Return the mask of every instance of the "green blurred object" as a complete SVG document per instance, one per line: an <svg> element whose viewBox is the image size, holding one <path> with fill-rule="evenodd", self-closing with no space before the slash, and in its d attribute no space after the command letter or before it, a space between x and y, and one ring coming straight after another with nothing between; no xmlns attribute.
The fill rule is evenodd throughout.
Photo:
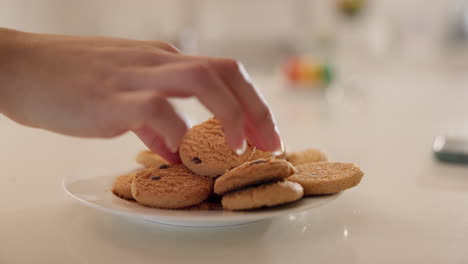
<svg viewBox="0 0 468 264"><path fill-rule="evenodd" d="M350 17L354 17L361 13L364 8L366 5L366 0L337 0L337 6L339 11L344 15Z"/></svg>
<svg viewBox="0 0 468 264"><path fill-rule="evenodd" d="M322 70L322 79L324 84L326 85L330 84L333 79L334 75L333 70L330 64L324 64Z"/></svg>

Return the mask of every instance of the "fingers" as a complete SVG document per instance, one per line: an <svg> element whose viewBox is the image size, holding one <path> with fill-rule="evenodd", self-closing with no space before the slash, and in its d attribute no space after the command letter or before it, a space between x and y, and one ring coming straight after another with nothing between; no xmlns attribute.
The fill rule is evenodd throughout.
<svg viewBox="0 0 468 264"><path fill-rule="evenodd" d="M122 82L131 90L155 90L161 96L177 96L181 97L196 96L221 122L225 130L226 141L236 152L241 152L245 144L244 133L252 144L262 150L283 153L283 145L273 116L266 102L259 92L252 83L243 66L235 60L181 55L179 51L169 44L162 42L145 42L145 45L155 46L159 50L144 49L130 50L119 59L127 72L120 77L126 79Z"/></svg>
<svg viewBox="0 0 468 264"><path fill-rule="evenodd" d="M233 148L237 153L242 153L245 149L246 144L244 137L244 119L241 106L237 101L235 97L230 90L211 68L203 64L196 62L190 63L179 63L163 65L154 69L149 68L137 69L121 74L122 81L132 89L141 91L146 90L155 91L160 97L175 96L185 97L190 96L196 96L200 102L208 108L221 122L224 128L227 144Z"/></svg>
<svg viewBox="0 0 468 264"><path fill-rule="evenodd" d="M86 44L95 48L98 52L91 58L99 57L100 62L111 62L112 66L117 65L126 67L135 66L154 66L170 62L171 57L167 55L178 55L182 53L174 46L166 42L160 41L151 41L133 40L120 38L100 37L89 38L87 37L76 37L83 39L83 38L89 40Z"/></svg>
<svg viewBox="0 0 468 264"><path fill-rule="evenodd" d="M57 35L48 35L53 38L59 38L56 40L63 42L66 44L72 45L79 42L82 46L86 42L89 46L96 47L103 47L126 48L140 48L144 49L150 47L161 49L171 53L177 54L181 53L176 47L169 43L162 41L154 41L136 40L123 38L113 37L109 37L91 36L93 37L85 36L71 36L65 40L60 39Z"/></svg>
<svg viewBox="0 0 468 264"><path fill-rule="evenodd" d="M208 63L217 73L236 98L243 110L245 117L245 127L246 135L252 143L260 149L266 151L272 151L278 154L282 153L284 149L273 115L261 93L256 89L242 64L232 59L221 59L205 57L193 57L184 56L193 60Z"/></svg>
<svg viewBox="0 0 468 264"><path fill-rule="evenodd" d="M161 41L148 41L148 45L149 44L153 46L164 50L168 52L176 54L180 54L182 52L176 48L176 47L169 43Z"/></svg>
<svg viewBox="0 0 468 264"><path fill-rule="evenodd" d="M172 152L167 146L164 142L164 139L156 132L146 125L140 128L133 131L148 148L155 153L159 154L163 158L171 163L175 163L176 164L181 163L180 157L178 152Z"/></svg>
<svg viewBox="0 0 468 264"><path fill-rule="evenodd" d="M117 105L121 108L119 118L121 123L126 123L129 128L137 134L150 149L162 155L167 155L167 150L173 154L177 152L180 144L184 136L187 131L188 127L184 119L180 116L166 99L158 97L153 91L146 92L120 93L116 99Z"/></svg>
<svg viewBox="0 0 468 264"><path fill-rule="evenodd" d="M105 62L111 62L111 66L115 66L115 65L126 68L127 67L153 67L168 63L172 61L174 54L169 51L166 48L155 48L151 46L136 46L134 47L106 47L105 50L100 50L98 54L100 61Z"/></svg>
<svg viewBox="0 0 468 264"><path fill-rule="evenodd" d="M260 150L277 152L278 155L284 151L284 147L280 137L273 115L261 93L255 88L250 78L243 65L234 60L228 59L208 59L210 61L239 101L243 108L246 116L246 129L247 135L253 144L257 146Z"/></svg>

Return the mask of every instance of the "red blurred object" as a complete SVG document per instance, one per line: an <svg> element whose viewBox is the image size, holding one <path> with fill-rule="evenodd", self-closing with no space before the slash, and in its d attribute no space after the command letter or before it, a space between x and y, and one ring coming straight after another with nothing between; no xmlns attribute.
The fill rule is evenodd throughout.
<svg viewBox="0 0 468 264"><path fill-rule="evenodd" d="M298 57L292 57L285 62L284 67L284 71L288 79L289 80L294 82L295 81L299 81L300 79L300 63L301 59Z"/></svg>

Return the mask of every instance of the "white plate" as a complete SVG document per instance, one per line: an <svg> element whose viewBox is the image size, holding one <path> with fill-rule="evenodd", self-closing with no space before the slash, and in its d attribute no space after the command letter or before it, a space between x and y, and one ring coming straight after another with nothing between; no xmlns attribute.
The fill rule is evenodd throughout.
<svg viewBox="0 0 468 264"><path fill-rule="evenodd" d="M158 223L182 226L225 226L243 224L267 219L291 213L309 210L323 205L337 198L341 194L304 198L297 202L278 207L247 212L215 211L203 211L171 210L159 209L142 206L136 203L124 200L117 197L111 192L111 186L115 176L121 173L100 173L86 173L76 176L69 176L64 179L63 186L67 194L87 206L113 214L136 218L139 218Z"/></svg>

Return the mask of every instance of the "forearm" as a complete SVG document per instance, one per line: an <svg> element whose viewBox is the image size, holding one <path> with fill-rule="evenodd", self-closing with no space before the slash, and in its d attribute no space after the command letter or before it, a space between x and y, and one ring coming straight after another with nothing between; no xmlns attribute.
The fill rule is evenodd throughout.
<svg viewBox="0 0 468 264"><path fill-rule="evenodd" d="M8 107L9 101L10 96L11 98L11 93L15 90L14 85L17 73L17 70L15 66L15 62L21 51L24 46L24 36L28 33L25 33L9 29L4 28L0 28L0 113L4 113Z"/></svg>

